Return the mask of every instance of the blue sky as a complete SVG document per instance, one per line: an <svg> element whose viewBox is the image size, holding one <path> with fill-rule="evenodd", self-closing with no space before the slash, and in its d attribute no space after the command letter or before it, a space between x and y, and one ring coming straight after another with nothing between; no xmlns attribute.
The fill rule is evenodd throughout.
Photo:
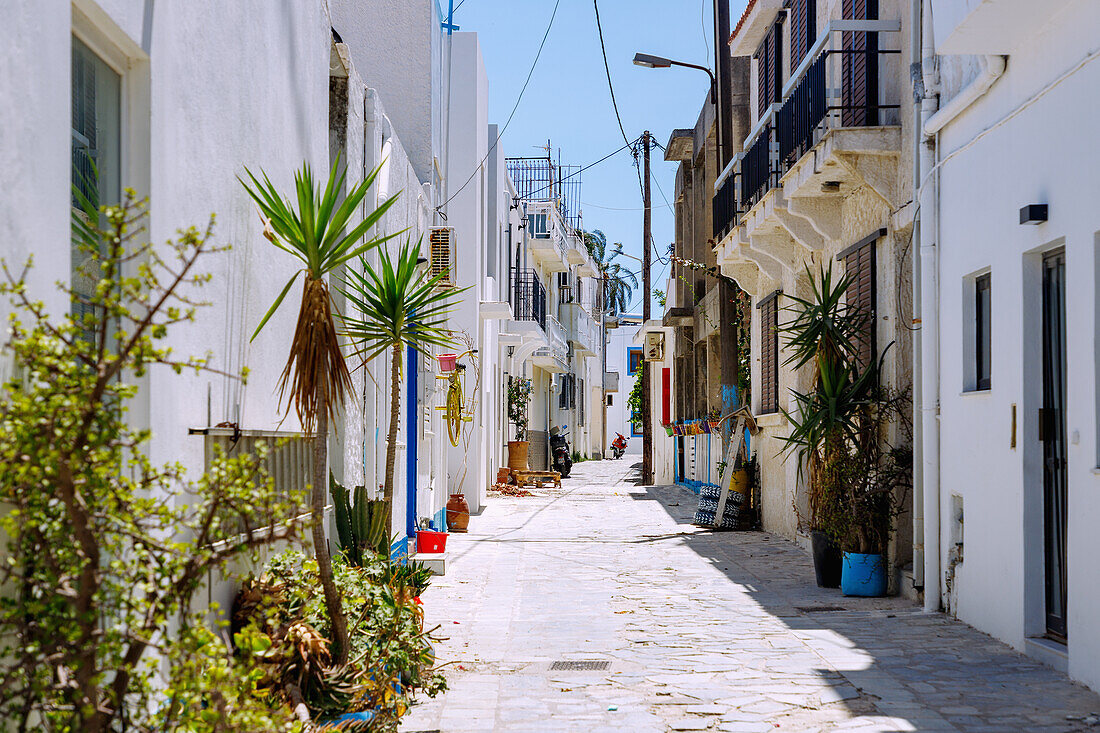
<svg viewBox="0 0 1100 733"><path fill-rule="evenodd" d="M627 136L632 140L648 128L659 143L665 144L672 129L694 126L710 84L704 72L685 68L645 69L631 64L635 51L713 67L712 0L600 0L600 14L615 93ZM588 165L624 144L611 104L591 0L562 0L538 65L502 143L506 156L538 156L548 140L563 163ZM520 92L554 8L554 0L456 0L455 23L464 31L478 32L488 76L490 121L503 126ZM603 229L610 242L623 242L625 252L641 257L642 206L637 177L630 154L625 151L582 174L582 209L586 229ZM674 218L660 191L672 201L676 164L664 162L661 149L653 150L653 240L662 255L674 238ZM668 269L654 258L652 275L654 288L664 289ZM731 22L736 24L746 0L731 0ZM640 287L636 292L630 309L641 312ZM641 270L638 262L627 259L623 264L633 270ZM440 0L446 13L447 0Z"/></svg>

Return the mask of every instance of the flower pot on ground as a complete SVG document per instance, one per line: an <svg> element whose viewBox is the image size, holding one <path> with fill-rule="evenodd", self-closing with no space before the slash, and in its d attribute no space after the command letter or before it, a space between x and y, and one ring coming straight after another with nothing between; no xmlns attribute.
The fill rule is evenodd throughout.
<svg viewBox="0 0 1100 733"><path fill-rule="evenodd" d="M462 493L451 494L446 507L447 526L449 531L461 533L467 532L470 519L469 506Z"/></svg>
<svg viewBox="0 0 1100 733"><path fill-rule="evenodd" d="M819 587L828 588L837 588L841 586L842 578L842 554L838 546L830 538L826 532L819 530L811 530L812 550L816 582Z"/></svg>
<svg viewBox="0 0 1100 733"><path fill-rule="evenodd" d="M872 597L881 597L886 595L887 589L887 578L885 557L881 554L871 554L844 552L842 561L841 590L845 596Z"/></svg>
<svg viewBox="0 0 1100 733"><path fill-rule="evenodd" d="M523 471L528 469L528 456L530 443L524 440L508 441L508 465L509 469L514 470Z"/></svg>

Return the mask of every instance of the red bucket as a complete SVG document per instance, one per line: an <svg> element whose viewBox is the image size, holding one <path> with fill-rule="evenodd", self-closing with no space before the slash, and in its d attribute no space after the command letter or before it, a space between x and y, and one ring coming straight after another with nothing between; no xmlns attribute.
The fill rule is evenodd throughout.
<svg viewBox="0 0 1100 733"><path fill-rule="evenodd" d="M437 356L441 372L449 372L454 371L456 367L457 355L455 354L442 354Z"/></svg>
<svg viewBox="0 0 1100 733"><path fill-rule="evenodd" d="M435 531L421 530L416 533L417 545L417 553L422 554L438 554L444 552L448 533Z"/></svg>

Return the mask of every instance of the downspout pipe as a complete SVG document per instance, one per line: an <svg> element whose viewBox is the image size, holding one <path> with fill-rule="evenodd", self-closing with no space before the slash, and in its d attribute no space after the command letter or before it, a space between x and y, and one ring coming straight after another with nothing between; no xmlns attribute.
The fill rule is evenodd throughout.
<svg viewBox="0 0 1100 733"><path fill-rule="evenodd" d="M919 166L922 184L918 190L921 216L920 227L920 308L921 328L920 369L921 403L920 410L922 445L921 449L923 486L922 491L924 527L924 610L937 613L941 608L940 515L939 351L937 234L938 230L938 177L935 173L935 137L924 134L928 123L938 111L939 79L933 39L931 0L923 0L922 25L922 56L921 67L924 92L921 104L921 139Z"/></svg>
<svg viewBox="0 0 1100 733"><path fill-rule="evenodd" d="M980 57L981 72L963 90L953 97L929 118L924 124L923 134L927 138L934 136L957 116L987 92L1005 72L1007 64L1006 56L997 55L986 55Z"/></svg>
<svg viewBox="0 0 1100 733"><path fill-rule="evenodd" d="M913 523L913 587L923 590L925 584L924 573L924 539L922 438L921 341L920 316L921 301L920 292L920 211L918 202L914 200L915 210L911 239L912 305L913 351L911 357L913 366L912 427L914 449L912 513ZM910 0L910 31L909 38L910 60L910 73L914 88L912 114L912 189L914 199L918 196L921 184L921 171L920 162L922 144L921 125L922 120L921 111L924 94L921 59L921 0Z"/></svg>

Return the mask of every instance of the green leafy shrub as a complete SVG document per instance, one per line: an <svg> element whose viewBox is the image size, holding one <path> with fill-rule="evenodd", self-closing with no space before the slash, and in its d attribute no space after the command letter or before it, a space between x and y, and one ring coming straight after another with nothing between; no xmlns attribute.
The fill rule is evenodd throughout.
<svg viewBox="0 0 1100 733"><path fill-rule="evenodd" d="M14 306L3 358L13 360L14 374L0 389L0 528L4 559L0 574L0 716L11 729L95 732L112 730L203 731L300 730L288 707L255 695L258 671L247 659L234 658L192 602L210 574L224 573L230 563L272 542L295 537L294 521L275 527L265 517L300 515L301 497L281 497L264 469L262 455L218 460L196 481L188 481L180 464L154 465L146 456L151 433L134 426L127 409L138 393L137 380L152 370L211 372L209 357L176 356L164 341L175 325L194 320L198 291L210 278L197 267L204 257L223 249L210 244L212 228L183 230L175 241L156 247L140 239L147 206L128 190L121 206L100 208L76 191L84 210L74 212L73 245L83 256L82 281L95 283L88 293L66 290L79 316L51 314L27 290L24 274L13 273L4 262L0 290Z"/></svg>
<svg viewBox="0 0 1100 733"><path fill-rule="evenodd" d="M366 555L362 567L349 564L343 556L333 559L334 580L348 612L350 647L347 668L330 668L327 641L331 632L323 601L316 592L318 582L316 561L297 550L288 550L269 561L261 578L246 586L241 595L249 599L240 613L248 619L237 618L239 646L270 668L263 682L277 696L285 694L287 679L295 683L313 717L322 719L346 712L370 710L378 713L371 730L393 730L408 707L411 690L420 689L432 697L445 689L445 680L433 667L435 659L429 636L422 628L423 617L415 600L429 583L430 571L419 564L401 565L379 555ZM248 633L257 634L268 641L258 644Z"/></svg>

